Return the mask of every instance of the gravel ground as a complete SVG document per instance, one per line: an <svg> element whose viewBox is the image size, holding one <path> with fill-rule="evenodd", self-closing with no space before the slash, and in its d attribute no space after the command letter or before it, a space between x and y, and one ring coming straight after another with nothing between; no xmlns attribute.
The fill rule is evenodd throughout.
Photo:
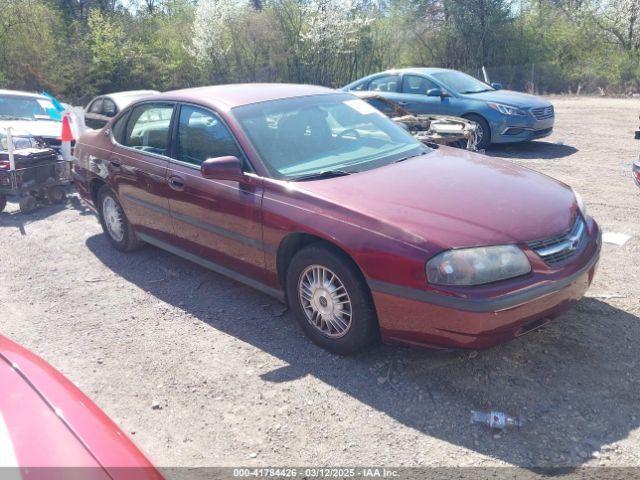
<svg viewBox="0 0 640 480"><path fill-rule="evenodd" d="M633 235L624 246L605 245L595 284L578 306L545 329L487 351L442 353L381 346L349 359L334 356L310 344L285 309L269 297L151 246L128 256L109 247L93 214L73 195L66 206L44 206L31 216L20 215L14 203L0 217L0 331L39 354L71 379L113 418L159 466L485 466L637 466L640 462L640 318L638 262L640 258L640 192L630 179L630 166L640 144L633 140L640 104L637 100L556 97L557 131L544 141L491 149L490 155L502 156L565 181L580 191L604 230ZM524 427L497 435L482 426L468 424L470 409L498 409L523 418Z"/></svg>

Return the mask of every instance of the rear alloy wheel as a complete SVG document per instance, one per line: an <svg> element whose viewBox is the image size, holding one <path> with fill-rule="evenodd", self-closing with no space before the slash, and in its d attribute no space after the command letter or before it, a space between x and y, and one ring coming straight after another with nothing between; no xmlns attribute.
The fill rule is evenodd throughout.
<svg viewBox="0 0 640 480"><path fill-rule="evenodd" d="M128 252L138 248L143 244L136 235L127 218L122 207L111 189L105 184L98 193L98 209L100 221L104 232L112 245L117 249L124 252Z"/></svg>
<svg viewBox="0 0 640 480"><path fill-rule="evenodd" d="M320 346L333 352L344 355L355 353L372 343L378 335L377 320L370 293L362 275L349 258L337 249L320 244L316 244L307 247L296 254L290 264L287 275L287 295L290 306L303 330L310 339Z"/></svg>
<svg viewBox="0 0 640 480"><path fill-rule="evenodd" d="M25 214L29 214L35 211L37 205L37 201L35 197L31 195L28 195L21 198L19 202L19 206L21 213Z"/></svg>
<svg viewBox="0 0 640 480"><path fill-rule="evenodd" d="M490 127L488 123L484 118L479 115L475 114L470 114L463 117L476 123L478 126L476 134L477 139L476 148L480 150L488 148L491 143L491 131Z"/></svg>

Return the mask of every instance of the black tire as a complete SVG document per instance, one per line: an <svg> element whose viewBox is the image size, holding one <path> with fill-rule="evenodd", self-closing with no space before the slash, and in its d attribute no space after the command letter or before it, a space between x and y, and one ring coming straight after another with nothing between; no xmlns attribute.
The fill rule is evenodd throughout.
<svg viewBox="0 0 640 480"><path fill-rule="evenodd" d="M46 193L47 200L52 204L59 204L63 203L66 199L66 192L62 186L53 186L47 188Z"/></svg>
<svg viewBox="0 0 640 480"><path fill-rule="evenodd" d="M21 213L25 214L29 214L35 211L37 205L37 201L35 197L31 195L27 195L22 197L19 202L19 206Z"/></svg>
<svg viewBox="0 0 640 480"><path fill-rule="evenodd" d="M128 220L121 205L113 191L107 185L103 185L98 192L98 203L97 208L101 225L108 240L116 249L125 252L129 252L138 249L144 244L137 236L134 230ZM114 237L107 226L103 210L103 206L108 197L115 203L116 213L121 221L122 231L122 238L118 238Z"/></svg>
<svg viewBox="0 0 640 480"><path fill-rule="evenodd" d="M376 314L370 292L361 273L352 261L345 255L337 249L321 244L312 244L298 252L292 259L287 271L286 286L288 302L304 332L314 343L332 352L342 355L348 355L358 352L375 341L379 332ZM298 291L303 274L307 268L314 265L318 265L327 268L336 275L348 293L351 307L351 319L348 327L342 336L336 337L323 332L308 319Z"/></svg>
<svg viewBox="0 0 640 480"><path fill-rule="evenodd" d="M7 201L6 195L2 194L0 194L0 212L4 211L5 207L6 207Z"/></svg>
<svg viewBox="0 0 640 480"><path fill-rule="evenodd" d="M489 147L491 143L491 131L490 127L488 123L484 118L479 115L475 114L468 114L463 117L478 124L478 137L480 137L476 146L479 150L485 149Z"/></svg>

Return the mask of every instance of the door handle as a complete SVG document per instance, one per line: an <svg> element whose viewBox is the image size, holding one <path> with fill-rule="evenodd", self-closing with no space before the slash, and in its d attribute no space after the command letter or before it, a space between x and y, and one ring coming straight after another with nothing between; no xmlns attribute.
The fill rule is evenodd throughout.
<svg viewBox="0 0 640 480"><path fill-rule="evenodd" d="M185 187L184 181L181 179L177 177L170 177L168 181L169 186L173 189L177 191L183 191Z"/></svg>
<svg viewBox="0 0 640 480"><path fill-rule="evenodd" d="M118 169L121 167L121 164L119 160L110 160L110 163L113 168Z"/></svg>
<svg viewBox="0 0 640 480"><path fill-rule="evenodd" d="M402 106L405 106L409 104L409 102L405 101L399 101L398 104Z"/></svg>

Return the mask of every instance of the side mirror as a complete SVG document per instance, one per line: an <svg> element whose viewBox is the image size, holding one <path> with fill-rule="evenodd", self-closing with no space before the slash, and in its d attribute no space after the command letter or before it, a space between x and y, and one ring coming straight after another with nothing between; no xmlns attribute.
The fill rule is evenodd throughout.
<svg viewBox="0 0 640 480"><path fill-rule="evenodd" d="M502 88L502 84L498 82L495 82L491 84L491 87L496 90L501 90Z"/></svg>
<svg viewBox="0 0 640 480"><path fill-rule="evenodd" d="M426 94L430 97L442 97L443 95L443 91L439 88L434 88L427 90Z"/></svg>
<svg viewBox="0 0 640 480"><path fill-rule="evenodd" d="M201 173L204 178L222 180L239 181L242 177L242 167L241 162L236 156L223 156L208 159L203 162L201 166Z"/></svg>

